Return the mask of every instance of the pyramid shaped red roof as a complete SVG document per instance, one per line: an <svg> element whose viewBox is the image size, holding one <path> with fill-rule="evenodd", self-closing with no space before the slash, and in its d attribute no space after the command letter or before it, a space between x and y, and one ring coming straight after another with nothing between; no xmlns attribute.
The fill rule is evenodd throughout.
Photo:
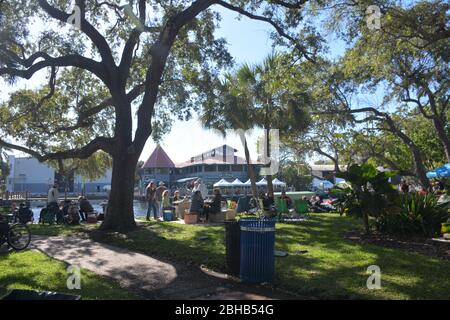
<svg viewBox="0 0 450 320"><path fill-rule="evenodd" d="M144 165L143 168L173 168L176 166L167 154L160 145L157 145L157 146Z"/></svg>

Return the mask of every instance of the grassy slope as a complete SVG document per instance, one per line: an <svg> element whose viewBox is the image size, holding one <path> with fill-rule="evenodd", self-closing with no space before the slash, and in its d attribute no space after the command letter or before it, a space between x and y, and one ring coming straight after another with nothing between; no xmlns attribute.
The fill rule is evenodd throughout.
<svg viewBox="0 0 450 320"><path fill-rule="evenodd" d="M0 255L0 296L5 294L8 289L28 289L44 291L53 291L70 294L81 295L83 299L132 299L138 297L120 288L116 283L112 281L85 270L81 269L81 290L68 290L66 284L68 276L67 269L68 265L64 263L48 257L37 251L28 250L24 252L4 254Z"/></svg>
<svg viewBox="0 0 450 320"><path fill-rule="evenodd" d="M345 240L342 235L345 231L360 227L359 222L353 219L330 214L325 215L313 214L310 221L299 224L277 224L276 249L288 251L289 257L277 258L275 286L307 295L323 298L409 299L450 299L450 265L444 261L420 255L372 245L362 245ZM224 243L224 226L183 225L172 223L146 223L148 227L125 235L112 234L95 240L106 242L151 255L163 256L205 265L214 269L224 271L225 248ZM380 266L382 275L382 290L368 290L366 286L367 275L366 268L374 264ZM207 235L210 239L201 241L197 238ZM295 253L300 250L309 250L306 254Z"/></svg>

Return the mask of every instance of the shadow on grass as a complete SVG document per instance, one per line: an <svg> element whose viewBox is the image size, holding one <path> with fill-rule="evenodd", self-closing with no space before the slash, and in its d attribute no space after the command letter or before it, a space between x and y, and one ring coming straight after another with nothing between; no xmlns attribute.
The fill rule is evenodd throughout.
<svg viewBox="0 0 450 320"><path fill-rule="evenodd" d="M345 232L361 227L360 221L354 219L330 214L313 214L309 220L297 223L278 223L276 227L276 249L290 253L286 258L276 258L276 272L274 282L275 287L291 291L302 297L330 299L450 299L450 266L443 261L420 255L374 245L351 242L343 238ZM152 291L155 297L185 298L196 290L201 291L203 287L217 285L217 281L207 277L197 281L200 273L198 266L204 265L217 271L225 272L225 233L223 225L185 225L173 223L154 222L139 224L138 229L127 234L107 233L97 230L88 231L93 240L149 255L174 266L178 275L176 280L169 284L164 289ZM382 277L382 288L378 290L367 290L366 282L369 275L366 271L369 265L380 265ZM79 254L92 254L87 248L81 248ZM198 239L207 236L206 240Z"/></svg>

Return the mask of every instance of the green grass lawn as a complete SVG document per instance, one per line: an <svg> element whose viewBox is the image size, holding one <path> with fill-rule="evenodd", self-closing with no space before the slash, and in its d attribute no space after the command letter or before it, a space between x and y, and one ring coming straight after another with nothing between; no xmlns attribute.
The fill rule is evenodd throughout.
<svg viewBox="0 0 450 320"><path fill-rule="evenodd" d="M334 214L312 214L311 220L295 224L277 223L276 242L276 249L288 251L289 257L276 257L276 275L274 286L304 295L320 298L404 299L450 299L450 264L446 261L393 249L372 245L363 245L346 240L342 237L345 231L361 227L359 221ZM225 250L224 241L224 226L185 225L173 223L145 223L146 227L125 235L113 234L94 236L95 240L105 242L155 256L168 257L209 267L219 271L224 271ZM381 269L381 290L367 290L366 282L369 275L366 271L369 265L378 265ZM202 236L208 236L210 239L203 241L197 239ZM298 253L299 250L308 250L305 254Z"/></svg>
<svg viewBox="0 0 450 320"><path fill-rule="evenodd" d="M79 234L84 230L94 229L98 227L96 224L86 224L70 226L66 225L56 225L58 224L50 225L28 224L29 229L33 235L56 236L75 236Z"/></svg>
<svg viewBox="0 0 450 320"><path fill-rule="evenodd" d="M67 289L67 282L68 274L67 269L68 265L64 263L51 258L39 252L31 250L26 251L0 254L0 296L5 295L8 289L27 289L43 291L53 291L70 294L81 295L83 299L137 299L138 297L119 287L115 282L85 270L81 269L81 290L71 290Z"/></svg>

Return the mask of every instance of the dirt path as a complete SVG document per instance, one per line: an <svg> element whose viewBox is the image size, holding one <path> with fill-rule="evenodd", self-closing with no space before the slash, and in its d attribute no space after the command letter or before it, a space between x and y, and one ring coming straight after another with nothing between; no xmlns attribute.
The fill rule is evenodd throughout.
<svg viewBox="0 0 450 320"><path fill-rule="evenodd" d="M148 299L216 299L220 300L235 299L251 300L282 299L288 299L299 298L287 295L262 287L249 286L229 280L225 275L206 272L198 267L185 265L178 263L162 261L143 254L77 237L52 237L34 236L32 242L32 248L39 250L52 257L94 272L100 275L115 279L123 288L137 293Z"/></svg>

